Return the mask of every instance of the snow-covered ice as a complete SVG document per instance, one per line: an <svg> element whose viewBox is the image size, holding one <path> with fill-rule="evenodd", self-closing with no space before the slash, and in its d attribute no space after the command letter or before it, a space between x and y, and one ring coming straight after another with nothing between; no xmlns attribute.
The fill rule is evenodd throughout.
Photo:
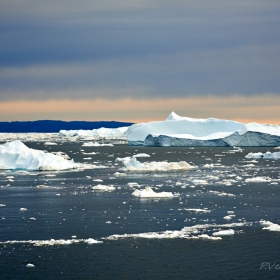
<svg viewBox="0 0 280 280"><path fill-rule="evenodd" d="M102 137L106 138L117 137L124 137L126 134L128 127L110 128L106 128L102 127L102 128L90 130L60 130L59 132L59 136L64 136L71 137L75 136L88 137Z"/></svg>
<svg viewBox="0 0 280 280"><path fill-rule="evenodd" d="M110 186L98 184L97 186L92 187L93 190L108 191L114 191L116 188L112 186Z"/></svg>
<svg viewBox="0 0 280 280"><path fill-rule="evenodd" d="M129 127L127 131L128 143L131 145L158 146L241 146L279 146L280 142L280 126L275 126L263 125L256 123L252 123L246 124L230 120L222 120L213 118L205 119L197 119L185 117L181 117L172 112L165 121L161 121L136 124Z"/></svg>
<svg viewBox="0 0 280 280"><path fill-rule="evenodd" d="M160 192L158 193L153 191L151 187L147 186L146 187L146 188L142 190L136 190L131 194L137 197L146 198L172 198L174 195L170 192Z"/></svg>
<svg viewBox="0 0 280 280"><path fill-rule="evenodd" d="M125 158L116 158L117 163L118 162L122 162L125 166L126 167L121 170L130 171L162 171L183 170L190 170L195 168L197 167L192 166L186 162L185 161L175 162L146 162L142 163L138 161L135 157L127 157Z"/></svg>
<svg viewBox="0 0 280 280"><path fill-rule="evenodd" d="M0 169L15 169L38 170L64 170L76 168L79 166L72 160L67 160L60 156L55 155L51 153L46 153L43 151L29 148L19 140L16 140L11 142L7 142L4 144L0 145Z"/></svg>
<svg viewBox="0 0 280 280"><path fill-rule="evenodd" d="M248 183L252 182L257 183L267 182L271 182L272 180L271 178L267 177L252 177L254 178L249 178L245 179L245 182Z"/></svg>
<svg viewBox="0 0 280 280"><path fill-rule="evenodd" d="M259 223L263 226L264 226L263 230L274 231L280 231L280 225L272 223L273 222L262 220L260 220Z"/></svg>
<svg viewBox="0 0 280 280"><path fill-rule="evenodd" d="M255 153L252 152L250 153L245 156L246 158L261 159L280 159L280 152L272 152L274 153L269 152L263 153L259 152Z"/></svg>
<svg viewBox="0 0 280 280"><path fill-rule="evenodd" d="M211 235L216 236L230 236L235 234L235 231L233 229L229 229L227 230L223 230L216 232L215 232Z"/></svg>
<svg viewBox="0 0 280 280"><path fill-rule="evenodd" d="M86 147L93 147L108 146L113 146L113 144L101 144L97 142L86 142L81 146Z"/></svg>

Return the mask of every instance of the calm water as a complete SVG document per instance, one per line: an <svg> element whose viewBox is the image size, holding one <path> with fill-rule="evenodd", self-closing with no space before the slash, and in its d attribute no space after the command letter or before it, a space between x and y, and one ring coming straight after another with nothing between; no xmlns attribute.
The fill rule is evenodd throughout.
<svg viewBox="0 0 280 280"><path fill-rule="evenodd" d="M233 148L149 148L118 145L111 147L82 147L82 143L64 143L57 146L45 146L41 143L26 143L29 147L51 151L63 151L77 162L87 162L105 166L107 168L64 172L30 172L26 175L15 172L2 172L0 176L0 203L7 206L0 206L0 241L17 240L35 240L70 239L74 236L79 239L93 238L104 243L91 245L82 242L77 244L49 246L35 246L31 243L15 244L0 244L0 279L241 279L280 279L280 267L272 266L274 262L280 262L280 232L264 231L258 221L264 219L280 225L279 207L280 195L280 160L259 160L252 162L244 157L250 152L277 151L272 148L246 148L241 152L232 152ZM209 240L125 238L110 240L105 238L114 234L135 234L151 232L172 231L200 224L224 224L236 222L250 222L248 226L233 227L238 232L233 236L227 236L218 241ZM151 158L139 158L139 161L177 161L184 160L199 167L195 170L180 172L127 172L125 176L117 177L113 174L124 165L115 162L116 157L131 156L138 153L148 153ZM140 199L131 195L134 189L128 186L128 182L136 182L143 187L150 184L156 192L167 191L178 194L173 199ZM92 191L91 187L98 184L112 185L117 189L112 192ZM271 177L271 181L260 183L245 183L246 178ZM211 213L197 213L186 211L185 208L207 208ZM228 215L226 211L234 211L235 216L229 222L223 218ZM206 180L207 184L193 184L194 179ZM259 269L264 263L269 263L271 269ZM213 229L209 228L203 232L212 235ZM35 268L26 268L27 263L35 264ZM98 152L94 155L87 155L83 152ZM210 169L206 164L215 164ZM227 196L220 196L223 191ZM100 178L103 182L95 182ZM26 207L26 211L19 210Z"/></svg>

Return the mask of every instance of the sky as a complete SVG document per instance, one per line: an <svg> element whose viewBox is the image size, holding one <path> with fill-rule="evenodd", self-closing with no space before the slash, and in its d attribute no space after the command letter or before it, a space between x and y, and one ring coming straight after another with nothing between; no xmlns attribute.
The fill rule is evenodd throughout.
<svg viewBox="0 0 280 280"><path fill-rule="evenodd" d="M197 118L214 118L238 120L243 122L280 123L280 0L237 0L233 1L215 0L172 0L101 0L66 0L0 0L0 121L19 121L48 119L59 120L85 120L89 121L110 120L140 122L163 120L173 111L182 116Z"/></svg>

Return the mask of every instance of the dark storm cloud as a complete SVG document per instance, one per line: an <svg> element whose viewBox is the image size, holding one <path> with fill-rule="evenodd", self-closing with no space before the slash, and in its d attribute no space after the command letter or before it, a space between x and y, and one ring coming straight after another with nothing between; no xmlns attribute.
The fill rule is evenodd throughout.
<svg viewBox="0 0 280 280"><path fill-rule="evenodd" d="M108 97L115 98L128 96L135 97L152 97L200 95L213 94L221 95L242 94L246 95L270 93L280 94L279 74L280 70L280 38L279 34L280 18L280 1L236 1L232 3L223 1L68 1L10 1L2 1L0 12L0 96L1 100L25 98L30 99Z"/></svg>

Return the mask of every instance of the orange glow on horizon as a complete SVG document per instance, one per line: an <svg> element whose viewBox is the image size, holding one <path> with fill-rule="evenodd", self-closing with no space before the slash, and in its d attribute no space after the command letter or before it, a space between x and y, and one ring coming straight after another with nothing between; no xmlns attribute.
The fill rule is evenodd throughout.
<svg viewBox="0 0 280 280"><path fill-rule="evenodd" d="M193 118L214 118L234 120L246 123L252 122L280 124L280 105L275 105L280 103L280 96L269 95L245 97L237 96L225 97L209 96L201 97L175 98L133 99L128 98L111 100L107 99L79 100L21 100L0 102L0 121L17 121L47 119L71 121L72 120L97 121L105 121L110 120L132 122L138 123L143 122L165 120L172 111L176 112L178 115Z"/></svg>

